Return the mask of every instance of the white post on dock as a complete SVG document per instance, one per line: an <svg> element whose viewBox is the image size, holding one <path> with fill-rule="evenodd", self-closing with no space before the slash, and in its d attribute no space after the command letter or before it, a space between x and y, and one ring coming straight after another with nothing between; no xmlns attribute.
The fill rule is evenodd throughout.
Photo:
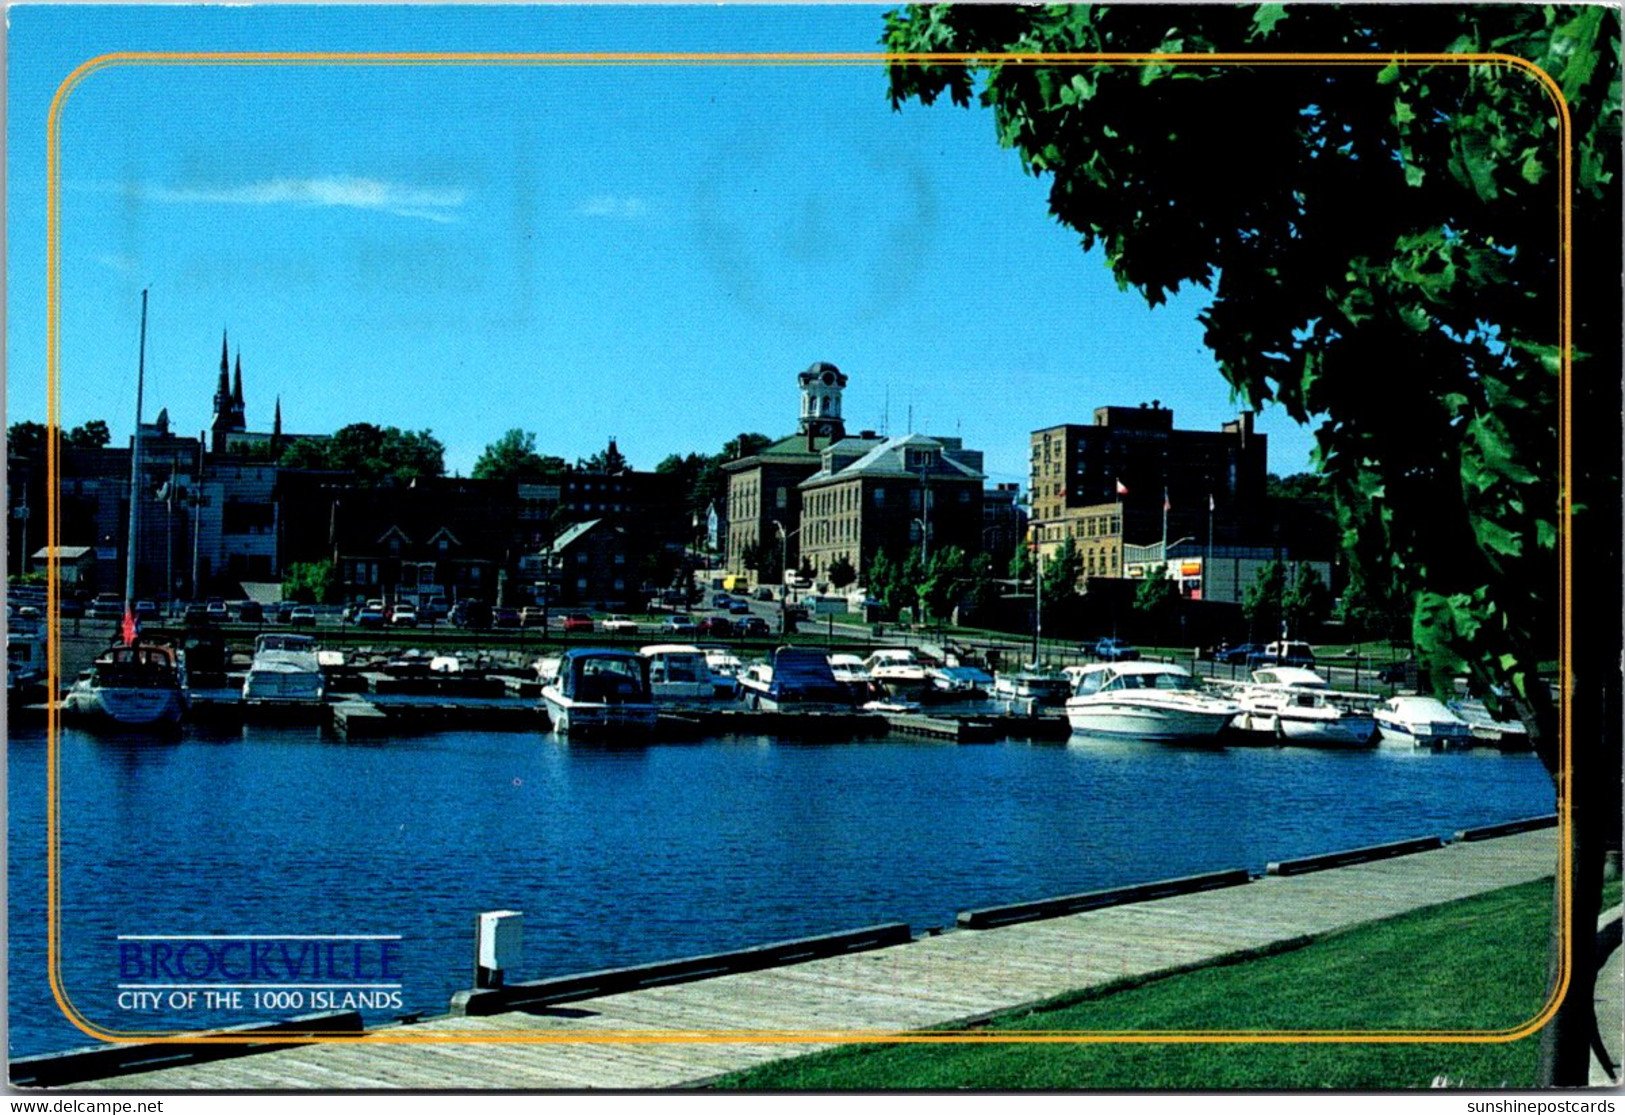
<svg viewBox="0 0 1625 1115"><path fill-rule="evenodd" d="M524 916L522 912L511 910L481 912L476 919L476 955L475 988L502 988L506 972L514 970L520 962L522 954Z"/></svg>

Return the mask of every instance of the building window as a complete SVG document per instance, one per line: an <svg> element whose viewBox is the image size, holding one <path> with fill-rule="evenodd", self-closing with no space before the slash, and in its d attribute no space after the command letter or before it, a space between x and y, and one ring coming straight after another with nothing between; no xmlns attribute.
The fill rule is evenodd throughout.
<svg viewBox="0 0 1625 1115"><path fill-rule="evenodd" d="M876 487L873 492L873 503L876 508L884 507L885 501L885 489Z"/></svg>
<svg viewBox="0 0 1625 1115"><path fill-rule="evenodd" d="M781 510L787 508L788 500L787 487L781 486L776 489L776 507Z"/></svg>

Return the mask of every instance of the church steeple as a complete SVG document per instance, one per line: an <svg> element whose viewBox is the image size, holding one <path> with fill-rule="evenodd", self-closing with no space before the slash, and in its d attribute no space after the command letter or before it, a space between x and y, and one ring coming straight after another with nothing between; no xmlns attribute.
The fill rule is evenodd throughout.
<svg viewBox="0 0 1625 1115"><path fill-rule="evenodd" d="M271 451L273 458L279 457L282 447L282 419L280 405L280 395L277 395L275 405L273 427L271 438Z"/></svg>
<svg viewBox="0 0 1625 1115"><path fill-rule="evenodd" d="M211 449L215 452L222 452L226 449L227 433L246 430L245 411L242 390L240 352L237 361L235 386L231 381L228 335L223 329L221 358L218 382L213 402L213 417L211 425Z"/></svg>

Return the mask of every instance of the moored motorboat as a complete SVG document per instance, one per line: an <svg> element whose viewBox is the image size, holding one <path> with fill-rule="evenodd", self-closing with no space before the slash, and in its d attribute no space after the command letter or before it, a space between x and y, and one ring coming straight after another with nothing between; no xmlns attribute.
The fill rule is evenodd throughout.
<svg viewBox="0 0 1625 1115"><path fill-rule="evenodd" d="M785 646L775 651L771 665L759 664L749 667L740 677L741 696L749 708L767 710L807 710L832 707L849 708L853 705L848 689L837 681L825 653L814 649Z"/></svg>
<svg viewBox="0 0 1625 1115"><path fill-rule="evenodd" d="M46 642L43 632L34 627L26 627L18 624L8 627L6 635L7 661L7 691L8 705L17 705L45 700L47 681Z"/></svg>
<svg viewBox="0 0 1625 1115"><path fill-rule="evenodd" d="M931 679L930 696L939 701L971 701L985 699L991 694L995 679L991 674L977 666L965 665L949 665L929 668L927 672Z"/></svg>
<svg viewBox="0 0 1625 1115"><path fill-rule="evenodd" d="M109 648L96 658L90 667L71 688L64 701L65 713L120 727L169 727L179 724L188 706L184 675L173 648L160 644L136 642Z"/></svg>
<svg viewBox="0 0 1625 1115"><path fill-rule="evenodd" d="M1436 748L1466 747L1472 744L1473 737L1469 724L1435 698L1421 695L1398 695L1383 702L1374 709L1374 717L1384 741Z"/></svg>
<svg viewBox="0 0 1625 1115"><path fill-rule="evenodd" d="M862 664L872 682L889 696L912 699L931 686L931 679L927 672L927 665L914 650L904 647L883 647L872 652Z"/></svg>
<svg viewBox="0 0 1625 1115"><path fill-rule="evenodd" d="M707 667L711 674L715 696L720 699L730 698L736 695L738 690L738 677L743 668L741 660L731 651L724 647L703 647Z"/></svg>
<svg viewBox="0 0 1625 1115"><path fill-rule="evenodd" d="M1075 732L1171 741L1213 741L1241 710L1235 702L1206 694L1188 670L1172 664L1139 661L1092 664L1079 672L1076 694L1066 701L1067 717Z"/></svg>
<svg viewBox="0 0 1625 1115"><path fill-rule="evenodd" d="M1468 724L1469 730L1473 738L1506 750L1525 750L1530 748L1530 738L1526 727L1518 718L1505 716L1498 717L1491 713L1483 700L1475 698L1463 698L1449 702L1447 707Z"/></svg>
<svg viewBox="0 0 1625 1115"><path fill-rule="evenodd" d="M639 653L650 661L649 677L650 691L656 702L695 701L710 701L717 697L717 689L709 668L706 653L696 646L688 644L656 644L640 648Z"/></svg>
<svg viewBox="0 0 1625 1115"><path fill-rule="evenodd" d="M544 685L541 696L555 731L561 734L649 733L657 725L658 715L649 684L650 660L637 653L612 649L588 648L567 651L560 659L554 677Z"/></svg>
<svg viewBox="0 0 1625 1115"><path fill-rule="evenodd" d="M242 688L242 700L253 703L319 703L325 695L325 680L314 639L310 636L268 632L257 637L250 668Z"/></svg>
<svg viewBox="0 0 1625 1115"><path fill-rule="evenodd" d="M1254 670L1251 684L1239 688L1235 695L1241 710L1234 723L1238 729L1273 742L1325 747L1363 747L1377 744L1377 729L1370 708L1373 699L1361 694L1333 692L1323 677L1307 668L1282 666Z"/></svg>
<svg viewBox="0 0 1625 1115"><path fill-rule="evenodd" d="M1072 681L1063 673L1053 673L1030 666L1019 671L998 673L994 676L992 695L995 700L1029 702L1035 705L1059 706L1065 703L1073 689Z"/></svg>
<svg viewBox="0 0 1625 1115"><path fill-rule="evenodd" d="M859 703L869 701L872 697L872 681L861 657L847 653L831 653L827 657L832 673L836 681L847 689L853 701Z"/></svg>

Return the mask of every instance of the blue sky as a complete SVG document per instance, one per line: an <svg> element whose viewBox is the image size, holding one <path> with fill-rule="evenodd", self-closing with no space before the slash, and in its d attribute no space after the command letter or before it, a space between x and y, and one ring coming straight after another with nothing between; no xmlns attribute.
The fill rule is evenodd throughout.
<svg viewBox="0 0 1625 1115"><path fill-rule="evenodd" d="M61 408L65 425L106 417L121 443L131 428L141 288L151 286L146 414L165 406L181 432L207 427L223 327L242 357L250 429L267 429L279 394L287 430L323 433L357 420L433 431L446 444L448 469L467 473L483 446L513 426L537 432L539 448L572 459L599 450L611 434L638 468L674 452L713 452L738 431L792 432L798 408L794 374L817 359L836 362L851 378L844 405L849 428L881 428L955 434L986 453L990 481L1024 481L1029 431L1062 422L1088 422L1094 406L1162 400L1182 428L1215 428L1235 411L1195 321L1207 293L1189 290L1153 312L1047 215L1045 192L994 139L989 113L943 105L890 110L881 66L392 67L146 66L113 66L88 77L66 100L61 133ZM864 51L876 49L884 8L14 7L9 12L7 421L45 416L45 120L58 85L82 61L109 51ZM1311 437L1278 411L1263 415L1274 472L1305 469Z"/></svg>

